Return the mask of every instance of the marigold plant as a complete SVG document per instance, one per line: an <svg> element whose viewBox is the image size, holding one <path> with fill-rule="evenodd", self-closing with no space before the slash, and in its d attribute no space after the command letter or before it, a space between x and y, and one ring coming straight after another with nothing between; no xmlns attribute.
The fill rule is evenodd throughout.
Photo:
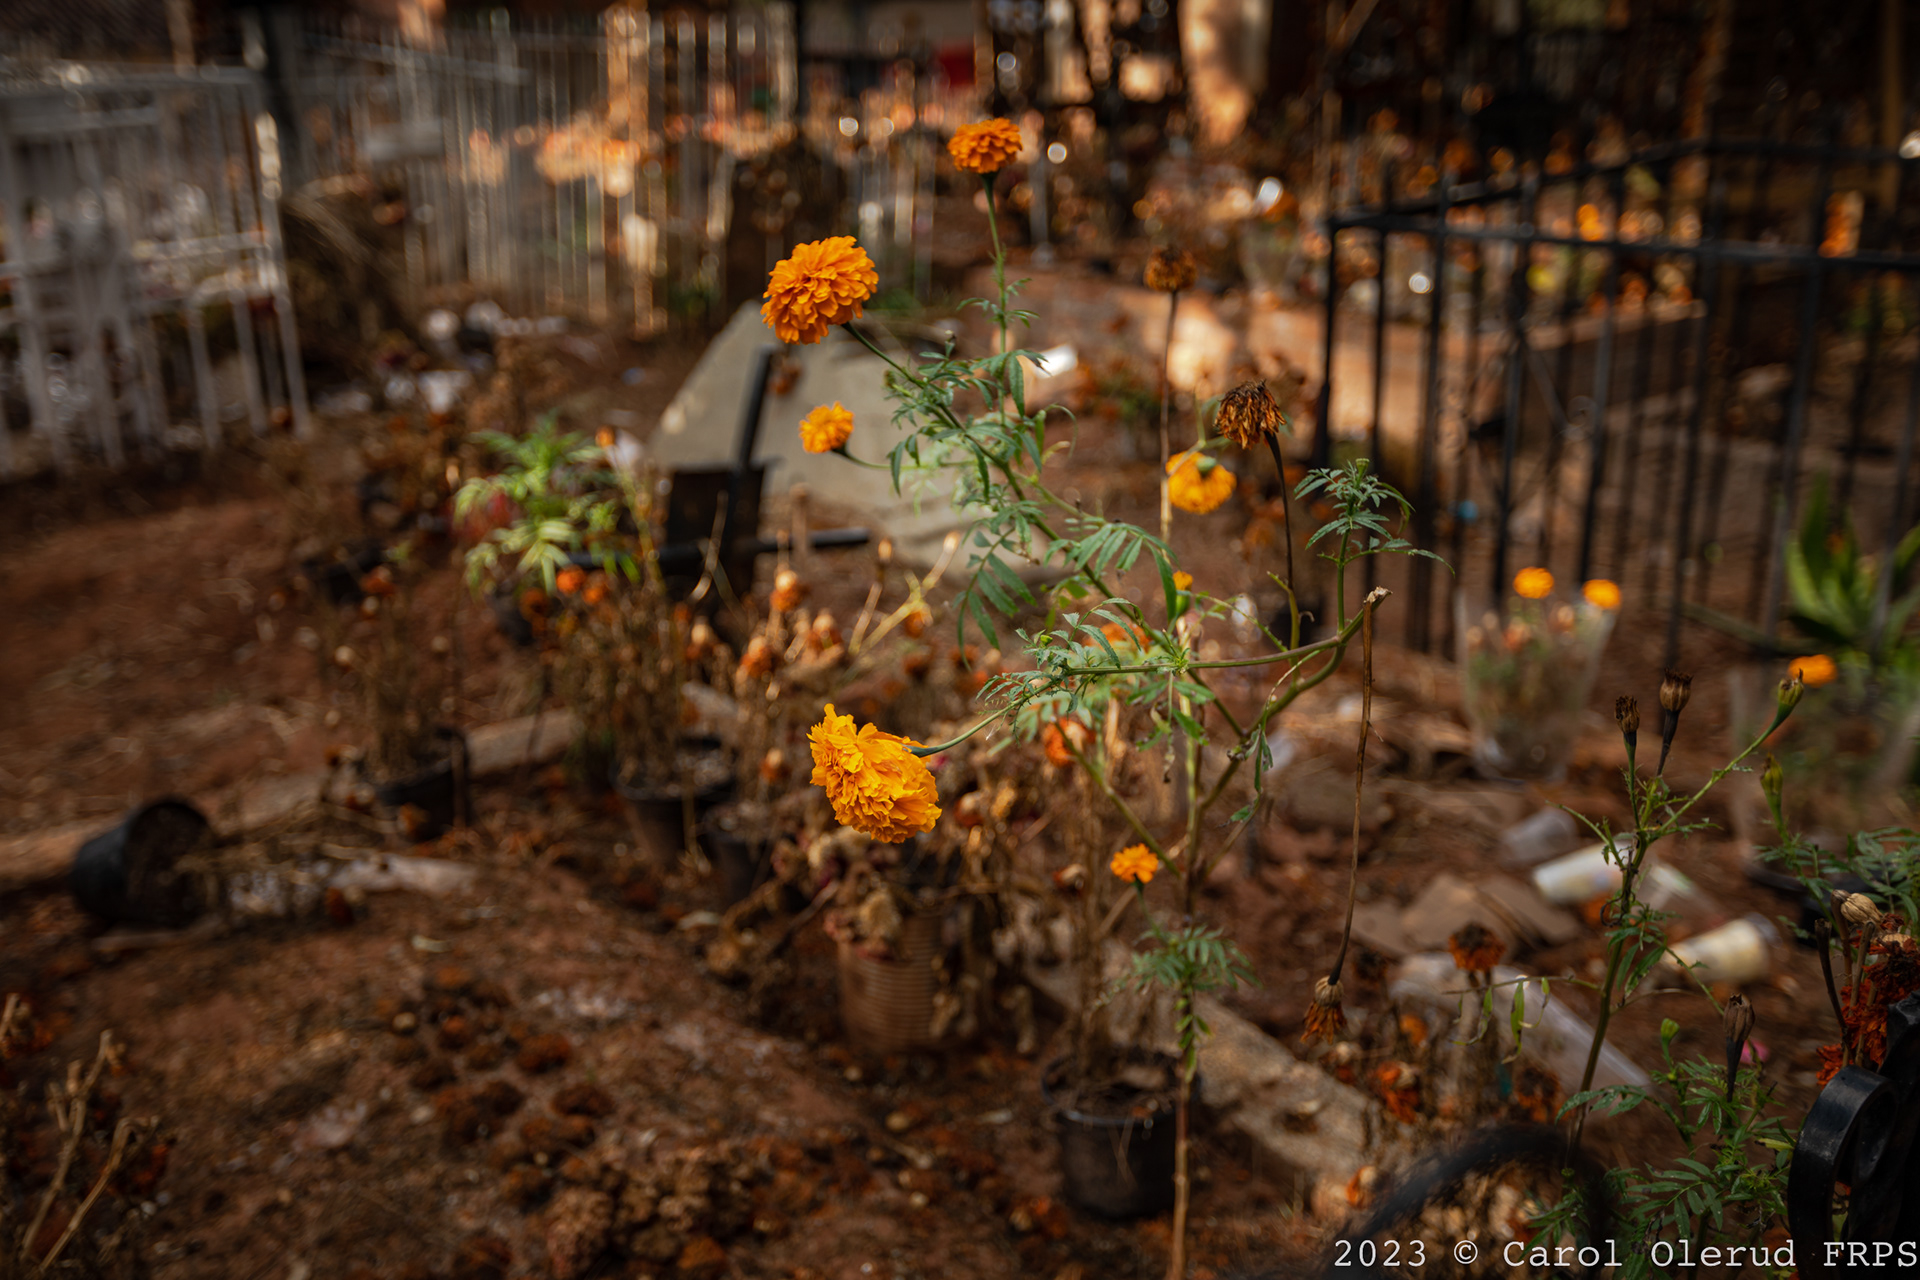
<svg viewBox="0 0 1920 1280"><path fill-rule="evenodd" d="M1545 568L1537 567L1527 567L1519 571L1515 576L1512 589L1520 596L1527 599L1542 599L1552 593L1555 583L1552 573Z"/></svg>
<svg viewBox="0 0 1920 1280"><path fill-rule="evenodd" d="M1151 881L1159 866L1159 859L1143 845L1135 844L1115 854L1110 864L1113 874L1122 880L1130 883L1145 884Z"/></svg>
<svg viewBox="0 0 1920 1280"><path fill-rule="evenodd" d="M1168 465L1170 499L1174 506L1193 514L1207 514L1221 506L1235 491L1235 480L1232 472L1224 465L1204 455L1189 451L1172 458Z"/></svg>

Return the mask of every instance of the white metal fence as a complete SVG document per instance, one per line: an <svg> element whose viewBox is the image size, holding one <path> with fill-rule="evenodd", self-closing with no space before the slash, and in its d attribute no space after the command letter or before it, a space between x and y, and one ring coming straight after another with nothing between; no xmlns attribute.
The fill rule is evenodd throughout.
<svg viewBox="0 0 1920 1280"><path fill-rule="evenodd" d="M513 311L572 311L598 321L629 317L640 334L657 331L676 297L715 295L719 286L734 163L790 135L797 98L792 8L779 2L751 11L700 15L616 6L603 13L597 30L511 25L502 12L484 29L438 32L425 42L354 27L288 26L276 33L296 128L288 163L301 182L357 172L401 183L405 192L406 293L417 301L439 286L471 285Z"/></svg>
<svg viewBox="0 0 1920 1280"><path fill-rule="evenodd" d="M260 434L277 421L305 428L305 397L282 256L276 205L280 183L277 131L256 77L245 70L205 68L187 74L63 63L29 67L0 61L0 479L97 460L112 466L163 447L217 447L228 424L243 421Z"/></svg>

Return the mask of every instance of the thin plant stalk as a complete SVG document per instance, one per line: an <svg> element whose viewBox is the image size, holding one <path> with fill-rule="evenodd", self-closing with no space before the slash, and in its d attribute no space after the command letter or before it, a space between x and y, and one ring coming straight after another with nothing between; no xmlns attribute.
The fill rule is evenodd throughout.
<svg viewBox="0 0 1920 1280"><path fill-rule="evenodd" d="M1171 458L1170 439L1170 402L1171 396L1170 363L1179 294L1177 289L1169 294L1169 309L1162 361L1159 431L1160 461L1160 513L1162 542L1171 542L1171 525L1170 476L1168 470Z"/></svg>

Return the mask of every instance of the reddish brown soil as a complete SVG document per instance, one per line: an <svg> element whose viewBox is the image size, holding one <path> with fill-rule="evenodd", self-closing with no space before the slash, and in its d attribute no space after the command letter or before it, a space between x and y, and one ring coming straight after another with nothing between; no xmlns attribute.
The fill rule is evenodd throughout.
<svg viewBox="0 0 1920 1280"><path fill-rule="evenodd" d="M631 1187L705 1149L742 1187L685 1216L670 1257L599 1262L593 1275L1148 1277L1163 1272L1168 1222L1110 1225L1063 1207L1053 1139L1036 1089L1039 1063L990 1042L935 1056L857 1062L839 1037L830 943L809 930L771 1031L698 963L705 930L672 926L718 906L718 892L596 799L524 781L489 793L480 827L439 849L483 869L472 898L377 895L352 924L262 925L222 938L95 961L86 944L100 930L56 892L4 903L0 991L27 991L59 1037L26 1071L36 1085L111 1029L129 1044L128 1109L162 1116L176 1143L151 1226L153 1271L160 1278L464 1274L455 1255L482 1234L505 1243L514 1276L574 1274L563 1260L596 1236L594 1189ZM295 638L304 624L322 635L326 606L283 593L292 581L281 498L239 464L166 496L20 521L1 555L0 822L16 831L117 813L130 799L173 791L202 797L250 775L310 768L359 727L326 665ZM1296 1038L1307 993L1337 947L1347 844L1338 832L1279 832L1254 866L1211 887L1204 908L1247 944L1264 985L1236 1003L1280 1037ZM1196 1276L1273 1266L1294 1274L1319 1234L1256 1173L1246 1143L1201 1119L1195 1208ZM1811 953L1790 951L1751 995L1789 1114L1811 1101L1812 1048L1827 1033ZM1440 868L1471 875L1490 864L1484 836L1435 822L1407 840L1390 827L1362 851L1362 893L1405 901ZM469 607L457 628L464 665L456 718L472 723L526 710L531 668ZM1250 567L1235 545L1249 514L1237 501L1213 517L1180 517L1174 539L1200 586L1224 597L1278 560L1269 548ZM1616 1020L1615 1043L1649 1064L1661 1016L1682 1020L1681 1052L1712 1051L1719 1033L1702 1001L1651 999ZM1112 447L1075 474L1088 505L1152 522L1153 465L1120 461ZM516 1162L514 1142L549 1138L560 1093L591 1084L607 1096L582 1157ZM1740 877L1730 844L1706 838L1677 859L1730 914L1781 907ZM1607 658L1594 709L1625 687L1651 701L1658 637L1630 613ZM1599 731L1566 784L1515 805L1521 815L1550 800L1611 814L1615 746ZM1718 746L1722 694L1704 680L1670 773L1681 783L1704 776ZM1522 962L1543 972L1582 971L1600 951L1597 936ZM1599 1130L1601 1149L1620 1159L1643 1152L1651 1132L1635 1118ZM423 600L446 627L458 587L446 565L429 573ZM470 1090L503 1079L526 1097L510 1115L486 1112ZM1373 1017L1384 997L1359 978L1348 1005ZM627 1243L645 1225L615 1212L609 1231ZM1457 756L1422 784L1443 788L1462 771ZM1158 592L1142 571L1125 587Z"/></svg>

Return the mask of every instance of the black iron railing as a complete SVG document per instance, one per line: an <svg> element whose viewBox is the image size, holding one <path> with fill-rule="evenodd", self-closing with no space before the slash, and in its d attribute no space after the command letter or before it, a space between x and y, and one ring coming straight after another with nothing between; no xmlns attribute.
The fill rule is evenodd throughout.
<svg viewBox="0 0 1920 1280"><path fill-rule="evenodd" d="M1330 216L1324 362L1316 452L1321 463L1342 450L1363 452L1415 501L1414 539L1456 566L1448 590L1493 594L1520 564L1540 564L1578 580L1605 575L1665 609L1667 660L1676 657L1688 604L1707 605L1770 637L1783 609L1785 547L1809 479L1824 473L1868 546L1891 548L1915 517L1910 475L1920 408L1920 209L1908 198L1920 173L1920 147L1886 150L1740 140L1702 140L1666 144L1606 162L1461 186L1442 179L1420 194ZM1407 642L1429 650L1453 619L1427 561L1410 565Z"/></svg>

